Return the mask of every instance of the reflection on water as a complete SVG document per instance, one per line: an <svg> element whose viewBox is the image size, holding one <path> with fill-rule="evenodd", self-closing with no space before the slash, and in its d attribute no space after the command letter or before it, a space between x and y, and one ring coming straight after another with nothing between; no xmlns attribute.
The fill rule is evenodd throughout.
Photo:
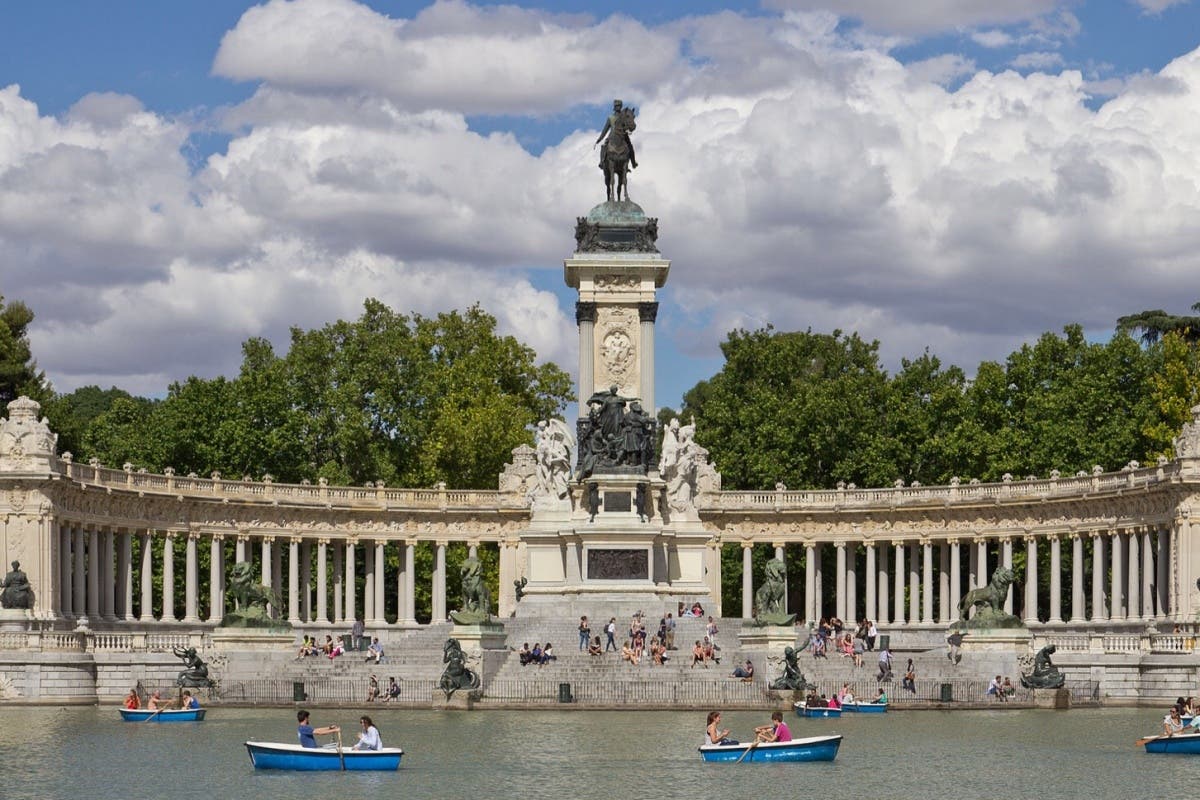
<svg viewBox="0 0 1200 800"><path fill-rule="evenodd" d="M221 798L388 797L402 792L405 798L515 797L532 793L541 798L771 798L801 795L906 798L1122 798L1171 795L1186 789L1199 762L1184 756L1148 756L1132 741L1155 732L1162 714L1151 710L896 712L828 720L787 718L795 737L838 731L846 737L836 762L820 764L702 764L696 752L705 725L703 712L480 711L461 713L373 708L370 712L388 746L403 746L405 753L400 773L255 773L242 744L247 739L294 741L295 714L287 709L212 709L203 724L122 723L115 709L4 708L0 709L0 756L4 765L0 796L7 798ZM722 718L735 737L748 739L754 725L767 723L767 713L729 711ZM360 710L314 710L315 725L340 724L349 745Z"/></svg>

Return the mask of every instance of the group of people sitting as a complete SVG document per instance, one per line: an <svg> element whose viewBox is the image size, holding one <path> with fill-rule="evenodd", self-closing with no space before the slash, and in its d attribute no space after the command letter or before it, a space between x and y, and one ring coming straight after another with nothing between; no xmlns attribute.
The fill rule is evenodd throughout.
<svg viewBox="0 0 1200 800"><path fill-rule="evenodd" d="M1178 697L1176 701L1169 709L1163 721L1163 735L1170 736L1186 731L1192 734L1200 729L1200 715L1196 714L1195 697ZM1191 717L1190 721L1184 717Z"/></svg>
<svg viewBox="0 0 1200 800"><path fill-rule="evenodd" d="M702 640L696 640L692 649L692 668L699 664L706 669L710 661L720 664L720 658L717 654L719 648L707 634Z"/></svg>
<svg viewBox="0 0 1200 800"><path fill-rule="evenodd" d="M818 694L815 688L810 687L804 701L806 706L810 708L824 708L839 709L847 705L853 705L857 703L848 683L842 685L840 691L827 698L824 694ZM886 704L888 700L885 688L880 687L876 696L871 702L877 704Z"/></svg>
<svg viewBox="0 0 1200 800"><path fill-rule="evenodd" d="M995 697L1002 702L1006 701L1015 694L1016 690L1009 677L1005 676L1002 680L1001 675L996 675L990 682L987 690L986 695L990 697Z"/></svg>
<svg viewBox="0 0 1200 800"><path fill-rule="evenodd" d="M345 650L340 640L334 640L331 635L326 635L324 643L319 645L315 637L305 634L297 654L296 660L300 660L305 657L324 655L331 660L344 654ZM382 655L382 647L379 654Z"/></svg>
<svg viewBox="0 0 1200 800"><path fill-rule="evenodd" d="M540 667L553 661L557 660L557 656L553 653L552 642L547 642L544 646L536 642L531 650L528 643L524 643L519 653L520 665L526 665L535 664Z"/></svg>
<svg viewBox="0 0 1200 800"><path fill-rule="evenodd" d="M783 713L779 711L773 711L771 717L771 723L755 727L755 743L791 742L792 738L790 731L783 718ZM704 741L704 745L738 745L738 741L729 738L730 730L720 728L721 713L717 711L713 711L708 714Z"/></svg>
<svg viewBox="0 0 1200 800"><path fill-rule="evenodd" d="M145 708L149 710L164 710L177 708L182 710L197 709L201 707L197 698L187 690L183 690L178 701L163 699L159 691L155 691L148 697ZM136 688L130 690L124 701L124 708L128 710L139 710L142 706L141 699Z"/></svg>
<svg viewBox="0 0 1200 800"><path fill-rule="evenodd" d="M857 666L863 666L863 653L873 650L879 632L874 621L865 618L859 621L853 632L847 630L844 621L836 617L822 617L817 625L811 630L809 645L814 658L828 657L829 649L844 657L852 658Z"/></svg>
<svg viewBox="0 0 1200 800"><path fill-rule="evenodd" d="M340 726L334 725L319 728L311 725L310 720L310 713L306 710L299 710L297 714L298 726L297 732L301 746L307 748L318 748L315 735L340 734ZM356 750L381 750L383 746L379 731L369 716L363 715L360 719L361 728L358 741L349 749Z"/></svg>
<svg viewBox="0 0 1200 800"><path fill-rule="evenodd" d="M368 685L367 702L373 702L380 699L383 703L398 699L401 692L401 688L394 676L389 677L389 684L386 691L381 691L378 679L375 674L371 674L368 680Z"/></svg>

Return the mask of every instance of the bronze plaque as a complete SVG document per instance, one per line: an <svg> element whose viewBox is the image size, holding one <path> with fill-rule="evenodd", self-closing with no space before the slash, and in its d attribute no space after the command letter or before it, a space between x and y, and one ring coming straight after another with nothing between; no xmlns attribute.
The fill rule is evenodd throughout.
<svg viewBox="0 0 1200 800"><path fill-rule="evenodd" d="M589 580L649 580L648 550L614 549L588 549L587 554L587 576Z"/></svg>
<svg viewBox="0 0 1200 800"><path fill-rule="evenodd" d="M631 493L627 492L613 491L607 491L604 493L603 512L630 512L632 508Z"/></svg>

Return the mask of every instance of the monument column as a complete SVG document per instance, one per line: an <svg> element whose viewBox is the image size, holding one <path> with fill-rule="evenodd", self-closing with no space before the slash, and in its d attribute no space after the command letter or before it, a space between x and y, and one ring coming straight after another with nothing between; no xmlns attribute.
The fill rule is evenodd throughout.
<svg viewBox="0 0 1200 800"><path fill-rule="evenodd" d="M820 618L816 614L815 579L815 547L811 542L805 544L805 608L804 612L805 620L809 622L814 622Z"/></svg>
<svg viewBox="0 0 1200 800"><path fill-rule="evenodd" d="M1026 535L1025 540L1027 549L1026 558L1026 575L1024 621L1027 625L1038 622L1037 595L1037 538L1032 535Z"/></svg>
<svg viewBox="0 0 1200 800"><path fill-rule="evenodd" d="M446 542L437 542L435 553L435 566L432 589L432 608L431 623L437 623L447 620L446 597Z"/></svg>
<svg viewBox="0 0 1200 800"><path fill-rule="evenodd" d="M1155 618L1154 597L1154 584L1156 576L1154 562L1153 531L1148 525L1143 529L1142 552L1143 557L1142 574L1142 619L1151 619Z"/></svg>
<svg viewBox="0 0 1200 800"><path fill-rule="evenodd" d="M101 576L101 615L104 620L110 622L115 621L116 579L114 572L114 560L116 553L115 537L117 533L111 528L107 528L101 532L101 557L102 561Z"/></svg>
<svg viewBox="0 0 1200 800"><path fill-rule="evenodd" d="M1110 595L1110 620L1122 620L1126 618L1123 589L1124 582L1123 575L1123 554L1124 546L1121 533L1115 529L1111 532L1111 572Z"/></svg>
<svg viewBox="0 0 1200 800"><path fill-rule="evenodd" d="M877 579L876 551L874 542L867 542L865 546L866 552L865 575L865 617L874 619L877 609L876 589Z"/></svg>
<svg viewBox="0 0 1200 800"><path fill-rule="evenodd" d="M1156 530L1157 542L1157 588L1158 610L1157 617L1161 619L1167 618L1174 610L1171 605L1169 588L1170 576L1169 566L1170 562L1169 533L1167 529L1161 527Z"/></svg>
<svg viewBox="0 0 1200 800"><path fill-rule="evenodd" d="M247 561L247 554L248 536L239 532L236 538L235 545L235 563L243 563Z"/></svg>
<svg viewBox="0 0 1200 800"><path fill-rule="evenodd" d="M345 574L344 587L345 599L344 604L345 620L352 624L357 620L356 591L356 566L355 543L352 539L346 541L344 564Z"/></svg>
<svg viewBox="0 0 1200 800"><path fill-rule="evenodd" d="M273 544L271 553L272 565L272 579L269 585L274 596L280 598L280 603L282 606L282 583L283 579L282 562L282 556L283 550L282 541L277 545ZM277 618L282 618L284 612L284 608L276 608L272 610L272 615Z"/></svg>
<svg viewBox="0 0 1200 800"><path fill-rule="evenodd" d="M126 529L121 532L119 548L118 563L119 581L121 585L121 599L120 618L125 621L133 621L133 576L132 553L132 536L130 530Z"/></svg>
<svg viewBox="0 0 1200 800"><path fill-rule="evenodd" d="M300 615L303 622L307 623L313 619L312 606L313 585L312 572L311 543L309 539L303 539L300 545L300 584L302 588L301 595L301 608Z"/></svg>
<svg viewBox="0 0 1200 800"><path fill-rule="evenodd" d="M907 545L908 571L908 592L909 596L908 619L909 623L915 624L920 622L921 581L921 568L918 557L919 549L916 543Z"/></svg>
<svg viewBox="0 0 1200 800"><path fill-rule="evenodd" d="M1061 607L1061 538L1057 533L1050 537L1051 560L1050 571L1050 599L1049 622L1055 623L1062 622Z"/></svg>
<svg viewBox="0 0 1200 800"><path fill-rule="evenodd" d="M1082 537L1077 531L1071 534L1072 548L1072 600L1070 622L1085 622L1083 566L1083 544Z"/></svg>
<svg viewBox="0 0 1200 800"><path fill-rule="evenodd" d="M890 582L889 563L889 551L886 542L878 551L878 570L876 578L878 582L878 607L875 612L877 625L888 624L890 616L889 591Z"/></svg>
<svg viewBox="0 0 1200 800"><path fill-rule="evenodd" d="M594 393L594 352L595 348L594 331L597 307L595 302L576 301L576 319L579 331L579 417L586 417L589 411L587 401Z"/></svg>
<svg viewBox="0 0 1200 800"><path fill-rule="evenodd" d="M961 600L961 557L960 542L956 539L950 542L950 609L951 621L958 618L958 607Z"/></svg>
<svg viewBox="0 0 1200 800"><path fill-rule="evenodd" d="M933 587L933 544L927 540L922 543L923 553L923 590L922 623L934 623L933 602L934 598Z"/></svg>
<svg viewBox="0 0 1200 800"><path fill-rule="evenodd" d="M835 544L836 574L835 583L836 600L835 605L835 614L840 619L846 620L847 616L846 609L846 543L838 540Z"/></svg>
<svg viewBox="0 0 1200 800"><path fill-rule="evenodd" d="M294 536L288 538L288 623L295 627L301 623L300 612L300 599L299 550L300 538Z"/></svg>
<svg viewBox="0 0 1200 800"><path fill-rule="evenodd" d="M415 543L409 540L405 545L405 553L404 557L406 582L405 614L406 612L405 622L409 624L416 624L415 605Z"/></svg>
<svg viewBox="0 0 1200 800"><path fill-rule="evenodd" d="M59 523L59 562L60 607L65 618L74 617L72 590L73 585L71 544L73 536L70 524Z"/></svg>
<svg viewBox="0 0 1200 800"><path fill-rule="evenodd" d="M321 537L318 541L317 556L317 576L316 615L317 621L324 623L329 621L327 601L328 591L328 576L327 555L329 539Z"/></svg>
<svg viewBox="0 0 1200 800"><path fill-rule="evenodd" d="M988 586L991 579L991 575L988 566L988 541L986 537L980 537L975 540L977 552L977 571L976 575L977 581L976 588Z"/></svg>
<svg viewBox="0 0 1200 800"><path fill-rule="evenodd" d="M1012 571L1013 559L1012 542L1011 538L1006 536L1001 539L1001 556L1002 566ZM1004 607L1004 612L1008 614L1012 614L1014 605L1014 591L1011 583L1006 592Z"/></svg>
<svg viewBox="0 0 1200 800"><path fill-rule="evenodd" d="M198 608L198 555L197 550L199 533L194 531L188 531L185 546L185 613L184 622L199 623Z"/></svg>
<svg viewBox="0 0 1200 800"><path fill-rule="evenodd" d="M1106 570L1105 545L1104 535L1097 531L1092 531L1090 535L1092 540L1093 549L1092 560L1092 621L1101 621L1108 620L1104 602L1104 578Z"/></svg>
<svg viewBox="0 0 1200 800"><path fill-rule="evenodd" d="M362 616L365 624L369 624L375 619L375 567L374 550L371 540L366 540L363 545L364 557L364 586Z"/></svg>
<svg viewBox="0 0 1200 800"><path fill-rule="evenodd" d="M210 540L210 597L208 622L216 624L220 624L224 616L224 592L225 588L224 567L223 534L212 534Z"/></svg>
<svg viewBox="0 0 1200 800"><path fill-rule="evenodd" d="M140 550L141 558L140 581L141 595L139 613L139 622L147 623L153 620L152 584L153 558L151 543L151 536L149 531L143 531L140 535Z"/></svg>
<svg viewBox="0 0 1200 800"><path fill-rule="evenodd" d="M340 542L333 544L333 563L332 567L333 579L332 583L333 609L333 623L344 625L347 620L344 611L344 583L343 578L344 574L343 565L345 549L344 544Z"/></svg>
<svg viewBox="0 0 1200 800"><path fill-rule="evenodd" d="M655 324L658 307L658 302L651 301L638 303L641 339L640 370L640 381L642 389L642 405L652 417L656 412L654 387L655 365L654 359L655 349Z"/></svg>
<svg viewBox="0 0 1200 800"><path fill-rule="evenodd" d="M100 559L99 532L95 526L91 526L88 535L87 553L88 557L87 580L87 614L94 622L102 617L100 606Z"/></svg>
<svg viewBox="0 0 1200 800"><path fill-rule="evenodd" d="M1128 619L1139 619L1141 615L1140 591L1140 577L1139 572L1140 564L1138 531L1132 528L1128 535L1128 557L1126 563L1126 574L1128 587L1127 591L1126 614Z"/></svg>
<svg viewBox="0 0 1200 800"><path fill-rule="evenodd" d="M372 622L372 627L381 628L386 625L386 616L385 612L386 602L386 589L385 578L386 556L384 540L375 540L375 577L374 586L375 590L374 615Z"/></svg>
<svg viewBox="0 0 1200 800"><path fill-rule="evenodd" d="M939 587L938 591L939 611L938 617L942 625L949 625L954 620L951 616L950 589L950 577L949 573L950 559L950 546L948 542L943 540L938 547L939 555Z"/></svg>
<svg viewBox="0 0 1200 800"><path fill-rule="evenodd" d="M164 538L163 557L163 576L162 609L161 622L177 622L174 607L174 540L176 535L175 531L167 531Z"/></svg>
<svg viewBox="0 0 1200 800"><path fill-rule="evenodd" d="M74 527L74 541L73 610L75 618L84 617L87 613L86 606L87 596L86 577L87 573L86 558L85 533L81 527Z"/></svg>
<svg viewBox="0 0 1200 800"><path fill-rule="evenodd" d="M742 562L743 571L742 580L742 619L749 619L753 618L753 586L752 563L752 551L753 543L744 540L741 544L743 553Z"/></svg>
<svg viewBox="0 0 1200 800"><path fill-rule="evenodd" d="M275 562L273 557L274 543L274 537L264 535L260 540L260 582L267 587L273 587L275 583L273 568ZM279 611L272 603L268 603L266 610L268 617L274 618Z"/></svg>
<svg viewBox="0 0 1200 800"><path fill-rule="evenodd" d="M895 590L894 605L894 616L893 623L899 625L905 624L905 549L906 545L901 541L893 541L894 551Z"/></svg>

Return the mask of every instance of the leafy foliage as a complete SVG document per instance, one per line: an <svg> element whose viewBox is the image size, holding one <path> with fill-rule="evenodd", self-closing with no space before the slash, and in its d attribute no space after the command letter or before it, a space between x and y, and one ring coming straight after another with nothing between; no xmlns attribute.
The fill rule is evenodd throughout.
<svg viewBox="0 0 1200 800"><path fill-rule="evenodd" d="M47 400L51 393L43 373L38 370L32 355L28 338L28 328L34 317L33 313L23 302L15 301L6 304L0 295L0 409L21 395L26 395L40 402Z"/></svg>

